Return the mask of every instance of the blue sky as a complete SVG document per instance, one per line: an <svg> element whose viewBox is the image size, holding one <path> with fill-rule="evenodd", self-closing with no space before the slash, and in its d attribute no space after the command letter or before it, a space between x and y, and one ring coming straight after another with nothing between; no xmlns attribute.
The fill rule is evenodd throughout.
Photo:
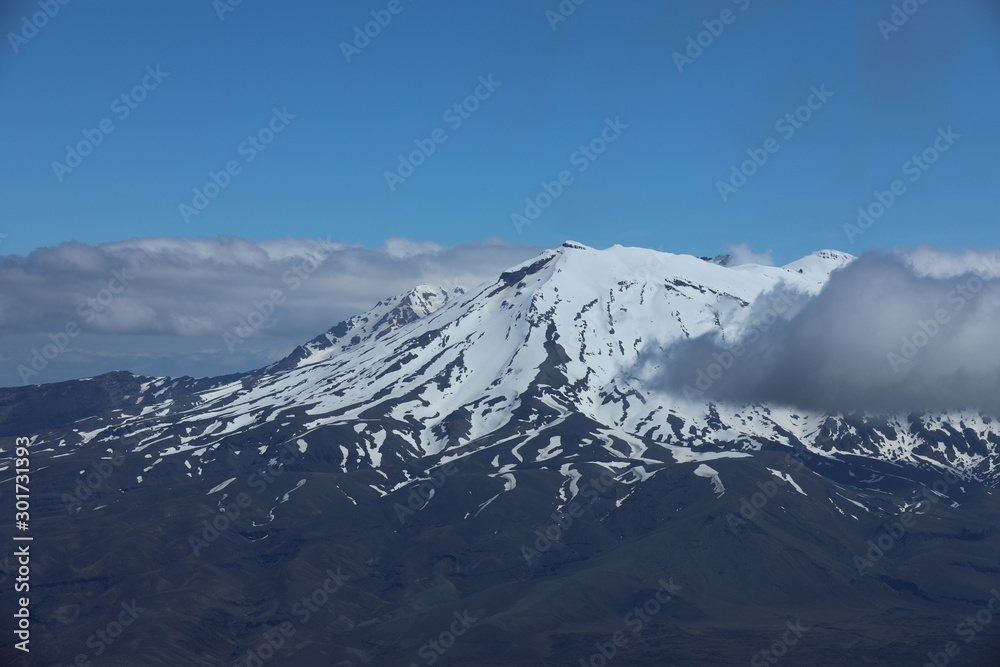
<svg viewBox="0 0 1000 667"><path fill-rule="evenodd" d="M469 287L568 238L600 249L617 243L711 257L735 245L742 259L786 263L825 247L850 252L924 246L947 250L995 248L1000 198L995 160L1000 150L1000 7L992 0L850 0L842 3L730 0L675 3L520 0L488 3L412 0L349 2L198 0L186 2L35 0L5 3L0 11L0 84L4 92L0 212L0 386L63 380L123 369L150 375L215 375L261 367L341 320L420 283ZM320 271L237 350L223 338L314 251L318 238L337 247ZM103 296L112 300L97 317L81 319L80 306ZM111 280L122 270L136 274L122 290ZM873 215L858 226L859 206Z"/></svg>
<svg viewBox="0 0 1000 667"><path fill-rule="evenodd" d="M783 263L826 246L849 251L928 243L947 248L995 246L994 223L1000 208L995 165L1000 133L995 119L1000 87L1000 8L986 0L929 0L890 33L893 2L806 3L749 1L584 3L552 29L556 0L479 3L400 0L401 11L348 63L340 47L390 2L244 2L219 16L223 0L168 3L76 0L62 6L36 34L24 31L24 18L41 11L37 2L9 2L0 17L6 38L0 49L0 85L4 87L1 253L23 253L71 240L92 243L161 236L322 237L374 247L392 235L450 245L491 238L547 247L569 238L600 248L617 243L699 254L723 252L727 244L745 242ZM899 178L907 189L880 219L852 242L842 227ZM440 127L447 137L412 175L391 192L384 174ZM743 186L723 200L716 184L773 136L779 147ZM240 170L205 210L186 223L178 209L231 160ZM115 129L61 182L52 165L106 118ZM941 127L961 136L916 183L903 174L903 163L932 145ZM573 180L537 219L518 230L510 219L565 169ZM268 124L276 107L296 116L251 163L238 146ZM609 117L629 126L582 173L572 154L600 135ZM833 93L790 138L775 130L775 123L807 101L814 85ZM673 57L720 15L730 20L718 36L680 72ZM480 76L499 84L457 128L443 114L476 91ZM148 79L147 66L168 73L124 118L112 102Z"/></svg>

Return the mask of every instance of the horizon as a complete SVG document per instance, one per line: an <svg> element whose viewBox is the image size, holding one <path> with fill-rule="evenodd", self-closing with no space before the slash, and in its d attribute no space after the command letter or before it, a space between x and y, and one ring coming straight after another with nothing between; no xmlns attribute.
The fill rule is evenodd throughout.
<svg viewBox="0 0 1000 667"><path fill-rule="evenodd" d="M0 386L20 384L15 370L74 321L80 331L33 380L62 379L122 368L162 374L211 368L213 374L255 369L339 321L418 284L476 283L569 238L593 248L640 247L699 257L733 254L735 262L784 265L826 248L856 256L930 247L952 255L990 252L1000 203L991 175L1000 135L991 111L1000 104L1000 13L986 0L917 4L901 14L893 3L814 7L741 0L667 7L645 0L620 8L591 3L509 3L496 7L376 0L359 7L300 1L274 6L221 0L181 6L103 6L18 0L0 12L6 44L0 74L9 90L33 90L32 104L6 104L0 116L13 129L0 173L7 185L0 231ZM273 289L287 289L289 303L241 350L227 351L220 335ZM265 284L252 272L280 262L304 261L318 242L336 245L334 267ZM131 279L113 274L148 254L156 258L150 273ZM89 300L119 289L99 310Z"/></svg>
<svg viewBox="0 0 1000 667"><path fill-rule="evenodd" d="M715 255L729 244L746 243L785 262L826 246L852 251L932 244L944 250L990 247L1000 201L989 174L1000 134L991 114L1000 101L1000 13L986 0L920 4L912 15L896 16L893 3L804 8L788 2L772 7L752 0L721 0L709 6L664 6L645 0L620 9L587 2L568 9L517 2L495 7L400 3L393 14L383 0L356 7L300 2L276 6L221 2L168 7L64 5L38 18L38 3L24 0L6 5L0 19L7 45L0 72L9 89L34 90L38 106L11 104L0 111L7 127L16 127L1 174L8 186L0 252L23 254L74 239L87 245L133 238L228 235L263 241L281 232L377 247L391 235L452 246L490 238L548 247L570 237L597 248L616 243Z"/></svg>
<svg viewBox="0 0 1000 667"><path fill-rule="evenodd" d="M452 293L459 287L466 292L496 281L502 272L533 263L541 256L579 249L607 257L638 252L702 261L727 269L760 270L791 267L811 258L887 262L881 272L891 277L898 263L906 264L909 280L946 282L962 275L979 275L991 285L999 271L997 253L940 251L927 245L915 249L897 248L891 253L870 251L855 255L834 249L819 249L780 265L767 253L755 253L745 244L733 245L714 257L617 244L601 250L570 239L550 248L515 245L495 239L485 243L447 247L395 237L374 249L322 239L278 239L260 242L233 238L142 239L92 246L74 243L34 251L25 257L0 256L0 275L18 275L18 282L32 289L7 294L7 313L31 312L32 317L15 318L22 329L10 337L21 349L1 354L0 387L14 387L89 378L120 370L151 377L216 377L257 370L280 360L310 340L381 303L412 294L421 286ZM652 266L664 268L661 262L646 259L631 277L644 281L653 280ZM77 286L72 293L60 292L59 285L69 282ZM893 308L905 306L900 297ZM688 280L699 281L677 269ZM63 267L53 276L52 266ZM157 304L155 316L148 304Z"/></svg>

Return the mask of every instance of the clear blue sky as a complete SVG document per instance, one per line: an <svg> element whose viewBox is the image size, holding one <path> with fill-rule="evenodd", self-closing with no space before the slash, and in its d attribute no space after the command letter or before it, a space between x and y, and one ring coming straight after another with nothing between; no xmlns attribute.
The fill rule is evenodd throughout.
<svg viewBox="0 0 1000 667"><path fill-rule="evenodd" d="M73 239L88 243L152 236L236 235L256 239L307 235L376 246L390 235L452 244L492 237L549 246L569 237L599 248L617 243L699 254L722 252L727 243L749 242L754 251L772 250L779 263L827 246L848 251L928 243L949 248L995 246L1000 199L996 163L1000 147L1000 8L991 0L929 0L897 30L879 29L879 20L891 20L892 1L855 0L837 3L748 0L585 2L554 30L545 12L559 8L557 0L454 1L400 0L401 12L348 64L340 46L389 2L244 1L220 20L218 6L228 0L172 3L71 0L27 41L11 38L39 8L37 2L5 2L0 62L2 141L2 253L25 253ZM842 226L896 178L904 180L908 190L866 234L849 243ZM177 207L232 159L242 170L208 208L186 225ZM448 137L415 173L391 193L383 174L438 127ZM565 168L574 180L542 215L518 234L510 217ZM746 184L724 202L715 184L773 136L779 148ZM116 127L78 167L58 181L52 165L106 117ZM961 137L917 183L903 173L903 163L933 144L939 128L952 127ZM728 8L732 23L680 73L672 55ZM609 116L629 126L582 174L570 159L574 151L600 134ZM807 101L811 86L825 85L833 94L790 139L775 130L775 122ZM237 147L285 107L296 117L252 163ZM481 75L501 84L456 130L442 114L476 90ZM170 74L126 118L111 103L143 81L148 65Z"/></svg>

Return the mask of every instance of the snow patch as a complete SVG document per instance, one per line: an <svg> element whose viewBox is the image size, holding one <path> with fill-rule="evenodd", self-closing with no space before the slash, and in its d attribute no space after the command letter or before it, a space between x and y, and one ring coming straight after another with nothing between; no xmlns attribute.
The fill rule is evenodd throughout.
<svg viewBox="0 0 1000 667"><path fill-rule="evenodd" d="M206 495L209 495L216 492L220 491L234 481L235 481L236 477L232 477L209 490Z"/></svg>
<svg viewBox="0 0 1000 667"><path fill-rule="evenodd" d="M722 482L718 471L704 464L700 464L694 471L694 474L698 476L710 479L714 487L714 491L719 498L725 493L725 488Z"/></svg>

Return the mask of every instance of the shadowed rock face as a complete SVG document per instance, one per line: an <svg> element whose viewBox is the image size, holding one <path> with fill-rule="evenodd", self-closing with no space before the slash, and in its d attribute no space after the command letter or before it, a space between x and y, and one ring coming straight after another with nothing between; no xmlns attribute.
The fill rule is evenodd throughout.
<svg viewBox="0 0 1000 667"><path fill-rule="evenodd" d="M15 436L31 436L31 551L32 664L73 664L77 657L106 665L598 665L735 665L890 665L922 665L955 641L951 664L990 665L1000 651L1000 622L970 624L1000 585L1000 504L991 462L997 454L992 420L970 415L807 415L771 406L690 405L655 392L627 370L656 330L714 327L712 313L754 302L753 289L722 283L732 268L671 256L639 278L629 277L646 259L572 245L504 273L497 282L446 299L430 287L392 300L331 330L277 365L245 375L201 380L145 378L121 372L83 381L1 391L3 466L12 454ZM0 576L17 577L13 545L0 554ZM5 632L0 647L7 664L19 664L13 636ZM573 254L583 255L593 282L583 287ZM685 273L688 260L706 266L707 275ZM0 612L11 619L13 596L1 597ZM3 498L14 498L13 478L2 481Z"/></svg>

